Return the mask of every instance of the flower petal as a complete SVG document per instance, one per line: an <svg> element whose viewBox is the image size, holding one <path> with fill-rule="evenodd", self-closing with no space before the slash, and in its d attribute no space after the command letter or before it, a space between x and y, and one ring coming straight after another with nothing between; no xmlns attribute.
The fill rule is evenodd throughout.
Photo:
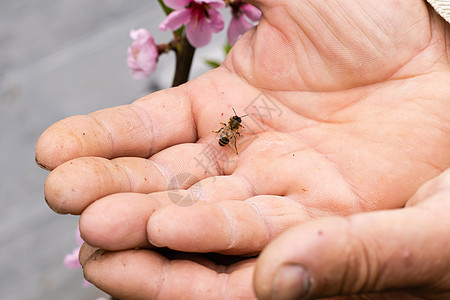
<svg viewBox="0 0 450 300"><path fill-rule="evenodd" d="M174 9L181 9L186 7L193 1L191 0L163 0L164 4L168 7Z"/></svg>
<svg viewBox="0 0 450 300"><path fill-rule="evenodd" d="M85 279L84 279L82 284L84 288L85 287L88 287L92 285L92 284Z"/></svg>
<svg viewBox="0 0 450 300"><path fill-rule="evenodd" d="M257 8L254 6L250 4L246 4L241 6L241 9L246 16L251 20L255 22L260 20L261 16L261 11Z"/></svg>
<svg viewBox="0 0 450 300"><path fill-rule="evenodd" d="M212 36L212 32L210 24L206 21L206 18L201 20L196 24L193 22L189 22L186 27L186 36L189 42L195 47L202 47L208 44L211 40Z"/></svg>
<svg viewBox="0 0 450 300"><path fill-rule="evenodd" d="M71 268L69 269L76 268L81 268L81 264L79 263L78 254L79 256L80 247L73 249L72 253L65 255L64 260L65 261L63 261L66 268Z"/></svg>
<svg viewBox="0 0 450 300"><path fill-rule="evenodd" d="M129 34L130 38L134 39L132 40L137 40L137 39L139 35L139 30L140 30L143 28L136 30L135 29L131 29Z"/></svg>
<svg viewBox="0 0 450 300"><path fill-rule="evenodd" d="M209 5L212 8L216 9L220 9L225 7L225 1L221 0L193 0L197 3L202 4L200 3L205 3Z"/></svg>
<svg viewBox="0 0 450 300"><path fill-rule="evenodd" d="M147 44L154 45L155 45L154 40L152 35L147 29L143 28L136 30L131 30L130 33L130 37L134 39L132 46L143 45Z"/></svg>
<svg viewBox="0 0 450 300"><path fill-rule="evenodd" d="M175 30L182 26L182 25L188 23L191 18L191 10L189 9L181 9L183 10L178 10L171 12L159 26L160 30L164 31L168 29Z"/></svg>
<svg viewBox="0 0 450 300"><path fill-rule="evenodd" d="M84 242L84 241L81 237L79 229L79 227L77 227L77 229L75 233L75 235L78 246L81 246Z"/></svg>
<svg viewBox="0 0 450 300"><path fill-rule="evenodd" d="M144 72L140 69L131 69L131 70L130 74L133 79L140 80L145 79L150 75L145 72Z"/></svg>
<svg viewBox="0 0 450 300"><path fill-rule="evenodd" d="M221 31L224 27L224 21L223 17L220 13L220 12L214 9L210 9L209 12L210 26L214 33L215 32L216 33Z"/></svg>
<svg viewBox="0 0 450 300"><path fill-rule="evenodd" d="M228 41L230 45L234 45L237 40L241 34L242 35L244 33L253 26L252 24L247 21L243 15L239 16L241 17L235 18L233 17L231 21L227 31L227 35Z"/></svg>
<svg viewBox="0 0 450 300"><path fill-rule="evenodd" d="M129 35L136 39L128 49L127 52L127 64L131 71L131 76L136 79L143 79L149 76L153 73L156 68L158 57L159 55L157 47L154 42L153 36L146 30L131 31Z"/></svg>
<svg viewBox="0 0 450 300"><path fill-rule="evenodd" d="M138 68L137 61L136 63L135 52L136 54L138 50L133 50L135 49L131 46L130 46L127 51L127 64L130 68L134 69Z"/></svg>
<svg viewBox="0 0 450 300"><path fill-rule="evenodd" d="M144 47L139 54L137 58L137 64L140 68L149 73L149 76L155 69L158 56L158 53L155 47L154 47L150 45L145 47Z"/></svg>

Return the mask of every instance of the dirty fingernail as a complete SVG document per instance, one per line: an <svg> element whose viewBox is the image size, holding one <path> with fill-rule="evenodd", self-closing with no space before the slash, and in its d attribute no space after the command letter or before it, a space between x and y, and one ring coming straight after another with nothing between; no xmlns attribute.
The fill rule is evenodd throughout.
<svg viewBox="0 0 450 300"><path fill-rule="evenodd" d="M80 249L79 254L79 259L81 266L84 266L85 263L93 253L94 253L100 248L94 247L86 243L83 243Z"/></svg>
<svg viewBox="0 0 450 300"><path fill-rule="evenodd" d="M275 276L272 284L271 295L271 300L303 299L307 295L309 291L310 285L310 280L308 272L301 266L296 264L285 264L280 267Z"/></svg>

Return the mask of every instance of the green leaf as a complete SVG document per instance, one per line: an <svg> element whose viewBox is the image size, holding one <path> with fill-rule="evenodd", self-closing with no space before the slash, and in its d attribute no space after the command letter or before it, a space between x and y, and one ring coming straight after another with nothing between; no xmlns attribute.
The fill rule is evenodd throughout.
<svg viewBox="0 0 450 300"><path fill-rule="evenodd" d="M216 68L220 66L220 62L213 60L209 59L205 59L204 62L207 65L212 69Z"/></svg>
<svg viewBox="0 0 450 300"><path fill-rule="evenodd" d="M164 0L158 0L159 3L166 15L170 14L173 10L165 5L163 1Z"/></svg>
<svg viewBox="0 0 450 300"><path fill-rule="evenodd" d="M233 47L228 43L230 42L226 42L223 49L224 49L225 54L227 55L231 49Z"/></svg>

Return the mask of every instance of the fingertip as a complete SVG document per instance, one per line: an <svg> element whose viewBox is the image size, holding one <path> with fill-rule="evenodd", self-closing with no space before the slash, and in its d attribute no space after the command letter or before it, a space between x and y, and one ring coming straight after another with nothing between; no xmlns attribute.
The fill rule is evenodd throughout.
<svg viewBox="0 0 450 300"><path fill-rule="evenodd" d="M93 246L108 250L119 250L127 248L126 242L127 228L126 224L130 222L120 213L123 201L123 194L115 194L103 198L96 201L86 208L80 216L79 223L80 234L83 240Z"/></svg>
<svg viewBox="0 0 450 300"><path fill-rule="evenodd" d="M83 251L83 246L80 250L80 264L82 265L83 275L86 281L93 284L97 286L99 282L102 282L104 275L105 271L105 262L107 263L108 259L112 252L105 251L105 250L90 246L86 246Z"/></svg>
<svg viewBox="0 0 450 300"><path fill-rule="evenodd" d="M110 230L108 225L107 218L105 220L105 216L109 214L107 207L103 213L99 213L99 211L103 210L102 199L100 199L92 204L84 210L79 219L79 227L81 238L86 242L93 246L103 248L103 246L111 242L107 239L110 235L108 234Z"/></svg>
<svg viewBox="0 0 450 300"><path fill-rule="evenodd" d="M93 253L85 263L83 267L83 271L85 279L112 296L121 299L153 299L160 292L161 282L170 278L159 279L164 275L163 270L163 265L166 259L159 254L146 250L107 251L99 249Z"/></svg>
<svg viewBox="0 0 450 300"><path fill-rule="evenodd" d="M47 177L44 184L44 198L48 206L55 212L59 214L68 214L69 210L65 209L65 203L64 199L68 195L63 193L60 188L61 186L60 176L59 178L56 173L51 172Z"/></svg>
<svg viewBox="0 0 450 300"><path fill-rule="evenodd" d="M343 251L347 242L347 236L344 229L348 227L348 223L344 218L336 217L329 217L300 224L289 229L270 243L262 252L258 258L254 275L254 289L259 299L302 299L316 292L317 286L324 287L330 294L336 286L330 286L331 282L323 282L323 278L327 281L332 269L333 280L337 280L346 266L340 264L348 254ZM336 252L339 252L339 257L345 257L341 260L333 260L336 256ZM329 250L332 245L334 253Z"/></svg>
<svg viewBox="0 0 450 300"><path fill-rule="evenodd" d="M45 130L38 139L35 146L35 160L38 165L39 166L47 170L52 170L64 162L78 156L82 148L82 144L81 137L87 133L81 131L80 136L70 129L72 127L65 124L69 122L69 119L78 119L83 116L76 116L70 118L64 119L54 124Z"/></svg>
<svg viewBox="0 0 450 300"><path fill-rule="evenodd" d="M276 299L282 300L283 299L289 300L290 299L304 299L308 295L311 285L311 280L309 275L306 269L302 266L294 263L290 263L280 266L276 272L272 284L271 291L271 295L276 295Z"/></svg>
<svg viewBox="0 0 450 300"><path fill-rule="evenodd" d="M153 213L150 217L147 223L147 236L150 243L156 247L168 247L172 249L176 249L180 247L180 243L186 244L182 240L178 238L180 235L185 236L193 236L186 232L187 227L179 226L185 224L182 220L186 218L186 215L180 212L180 207L173 205L167 205L169 206L162 207ZM183 227L183 233L177 228ZM185 212L188 212L188 209L181 209Z"/></svg>
<svg viewBox="0 0 450 300"><path fill-rule="evenodd" d="M55 168L47 177L44 186L44 193L46 201L51 209L60 214L66 214L68 213L78 215L92 202L103 195L104 190L95 190L90 187L93 182L98 182L98 172L90 172L90 165L80 160L73 160L64 163Z"/></svg>
<svg viewBox="0 0 450 300"><path fill-rule="evenodd" d="M152 200L148 195L132 193L121 193L107 196L96 201L84 210L80 217L79 225L82 238L88 243L93 246L112 251L146 247L150 247L147 237L146 225L150 216L161 203Z"/></svg>
<svg viewBox="0 0 450 300"><path fill-rule="evenodd" d="M164 223L164 214L165 208L161 208L160 210L154 212L150 217L147 223L146 230L147 228L147 238L151 245L155 246L156 247L164 247L165 245L164 239L161 240L162 236L161 235L161 227L165 226L160 223Z"/></svg>
<svg viewBox="0 0 450 300"><path fill-rule="evenodd" d="M40 161L40 155L39 157L37 153L38 151L38 142L35 147L35 162L38 166L39 167L45 170L50 171L51 171L51 169L45 165L46 164ZM41 151L40 150L39 148L39 151L40 152L43 152Z"/></svg>

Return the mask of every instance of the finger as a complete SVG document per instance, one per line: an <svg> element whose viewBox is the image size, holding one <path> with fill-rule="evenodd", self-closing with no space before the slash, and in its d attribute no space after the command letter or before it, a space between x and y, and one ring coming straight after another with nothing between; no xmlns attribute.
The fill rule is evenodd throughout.
<svg viewBox="0 0 450 300"><path fill-rule="evenodd" d="M130 250L118 252L97 251L84 263L83 270L86 279L107 293L121 299L178 299L182 298L197 299L220 299L255 298L251 286L251 282L253 269L252 264L243 264L236 268L216 267L223 270L221 273L190 260L183 259L169 260L156 252L147 250Z"/></svg>
<svg viewBox="0 0 450 300"><path fill-rule="evenodd" d="M123 193L110 195L96 201L84 210L80 217L79 224L80 232L83 240L95 247L108 250L121 250L142 247L146 248L153 247L148 241L146 228L149 219L156 210L167 205L188 206L198 201L195 192L181 189L148 194L130 193Z"/></svg>
<svg viewBox="0 0 450 300"><path fill-rule="evenodd" d="M263 251L258 260L254 280L255 289L260 300L275 297L282 299L309 299L342 295L385 292L385 291L414 289L419 294L430 290L437 291L444 290L450 285L450 252L446 251L450 234L450 221L447 215L450 206L448 193L431 207L423 208L418 206L399 210L373 212L356 215L346 218L335 217L319 219L299 225L287 231L274 241Z"/></svg>
<svg viewBox="0 0 450 300"><path fill-rule="evenodd" d="M197 139L188 97L185 89L181 87L150 94L130 105L116 107L98 111L85 116L75 116L59 121L47 129L41 136L36 145L36 160L38 164L48 169L53 169L64 162L78 157L89 156L96 156L108 158L127 156L148 157L152 154L172 145L185 142L193 142Z"/></svg>
<svg viewBox="0 0 450 300"><path fill-rule="evenodd" d="M80 214L89 205L96 200L111 194L129 192L148 193L171 189L186 188L207 177L217 174L217 168L210 168L206 171L203 165L199 164L195 158L206 146L201 144L181 144L166 149L156 154L149 159L128 157L110 160L98 157L84 157L72 160L62 164L52 171L47 178L44 189L45 197L48 204L55 212L62 213Z"/></svg>
<svg viewBox="0 0 450 300"><path fill-rule="evenodd" d="M259 252L272 239L287 228L305 220L309 219L309 215L302 206L292 199L276 196L257 196L245 201L223 201L211 203L200 201L189 207L183 207L172 205L160 208L150 216L147 228L149 241L154 245L161 247L167 247L174 250L190 252L216 252L224 254L253 254Z"/></svg>
<svg viewBox="0 0 450 300"><path fill-rule="evenodd" d="M289 227L314 217L332 214L347 214L361 209L357 197L335 168L321 156L311 151L301 151L284 155L275 159L266 159L263 164L252 160L244 161L229 178L220 177L210 178L195 185L201 190L200 198L212 203L196 203L193 207L184 208L173 206L160 209L150 218L148 226L148 236L152 244L182 251L210 252L211 251L230 254L246 254L258 252L272 239ZM270 196L254 196L263 194L288 195L288 197ZM248 196L248 201L216 201L228 199L235 200L244 200L243 196ZM303 168L293 168L292 165L301 165ZM273 176L273 174L282 174L283 176ZM255 141L251 146L259 143Z"/></svg>
<svg viewBox="0 0 450 300"><path fill-rule="evenodd" d="M65 163L59 166L50 173L46 180L44 187L45 198L48 204L54 211L63 214L63 213L80 214L89 205L96 200L114 193L127 192L132 192L147 193L167 188L167 183L156 165L150 160L139 158L121 158L110 160L98 157L82 157Z"/></svg>
<svg viewBox="0 0 450 300"><path fill-rule="evenodd" d="M152 217L148 214L148 237L154 245L163 246L182 251L208 252L212 251L230 254L251 254L259 251L272 239L288 227L308 219L312 216L324 215L331 212L325 210L321 211L319 206L313 208L304 206L298 202L309 203L307 199L303 200L271 196L258 196L246 201L229 201L219 202L223 200L244 200L253 196L253 187L258 184L248 184L247 180L251 175L234 175L228 176L216 176L200 181L185 191L175 191L165 194L159 193L157 197L165 197L167 203L174 203L173 207L157 209L157 214ZM124 233L119 235L113 230L108 231L107 235L111 240L102 242L102 239L93 237L91 243L96 242L95 246L111 249L114 240L121 241L127 241L127 220L116 216L121 214L124 205L128 205L126 197L121 197L122 201L107 204L109 208L106 212L99 208L95 213L91 210L93 222L90 226L94 228L112 228L121 227ZM115 250L136 247L144 241L131 240L130 243L113 245ZM348 210L339 208L347 205L335 203L332 207L334 213ZM217 203L204 203L185 208L200 200L204 200ZM133 227L129 227L130 235L137 230ZM325 198L325 193L315 193L321 198ZM96 219L95 214L102 214L104 218ZM137 205L135 214L141 214L140 209ZM263 188L262 181L258 180L259 186ZM303 182L306 184L310 181L306 178ZM335 188L337 196L340 190ZM127 207L128 211L134 207ZM170 157L178 157L176 154ZM134 214L130 212L130 217Z"/></svg>
<svg viewBox="0 0 450 300"><path fill-rule="evenodd" d="M114 194L101 199L90 205L80 216L79 225L81 236L89 245L103 249L110 250L120 250L141 247L149 247L151 246L147 239L146 226L149 218L154 211L162 206L167 205L170 201L165 192L161 192L148 195L133 193Z"/></svg>
<svg viewBox="0 0 450 300"><path fill-rule="evenodd" d="M157 192L148 194L130 193L123 193L107 196L98 200L94 203L83 209L80 219L80 230L84 240L97 247L109 250L120 250L139 247L149 247L152 245L148 242L146 229L147 223L153 212L164 206L171 204L178 207L183 207L190 206L205 197L203 188L197 188L202 181L186 190L176 190ZM171 221L178 224L179 227L184 227L185 216L181 215L179 220L172 218ZM225 196L239 196L238 185L232 190L236 192L229 191ZM223 176L215 182L223 179L224 183L229 183L228 176ZM184 180L180 177L180 182L173 183L182 185ZM222 190L218 190L220 198ZM215 181L213 176L213 180L209 179L206 181ZM222 187L226 190L226 185ZM206 221L210 217L205 217Z"/></svg>

